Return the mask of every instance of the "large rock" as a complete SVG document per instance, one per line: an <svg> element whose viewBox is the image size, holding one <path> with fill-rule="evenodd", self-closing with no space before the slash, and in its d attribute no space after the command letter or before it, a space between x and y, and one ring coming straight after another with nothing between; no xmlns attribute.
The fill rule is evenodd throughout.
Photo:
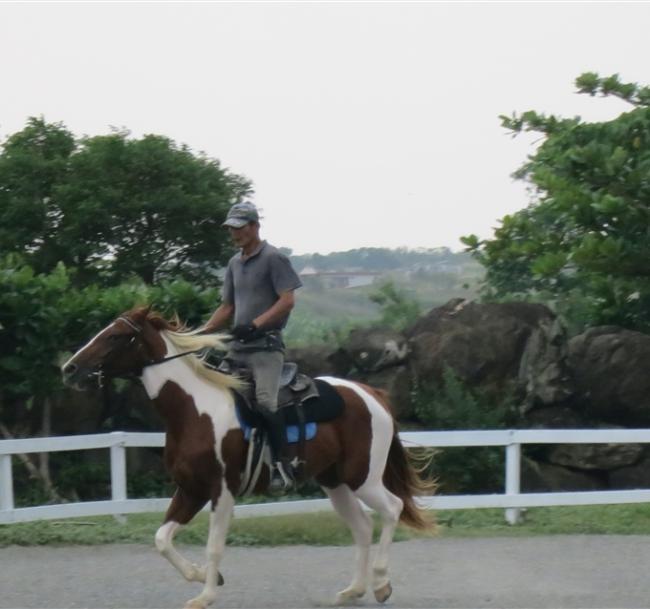
<svg viewBox="0 0 650 609"><path fill-rule="evenodd" d="M320 376L326 376L347 377L352 369L353 363L348 353L341 349L333 349L328 346L308 346L310 347L294 348L287 349L285 356L286 362L293 362L297 363L301 372L313 377Z"/></svg>
<svg viewBox="0 0 650 609"><path fill-rule="evenodd" d="M568 361L571 368L580 402L584 404L585 412L592 418L630 427L650 426L650 374L648 374L648 363L650 359L650 336L610 325L592 328L570 340Z"/></svg>
<svg viewBox="0 0 650 609"><path fill-rule="evenodd" d="M396 418L400 420L412 420L415 418L414 407L412 396L412 373L408 365L401 365L377 372L369 373L357 373L352 375L353 380L358 380L369 385L386 391L393 408L393 413Z"/></svg>
<svg viewBox="0 0 650 609"><path fill-rule="evenodd" d="M584 417L574 409L564 406L549 406L551 407L538 408L534 409L528 413L525 418L525 427L533 429L577 429L590 428L592 424L586 421Z"/></svg>
<svg viewBox="0 0 650 609"><path fill-rule="evenodd" d="M623 490L628 489L646 489L650 488L650 455L645 455L638 463L608 472L609 484L610 488Z"/></svg>
<svg viewBox="0 0 650 609"><path fill-rule="evenodd" d="M549 462L558 465L580 470L612 470L635 464L641 459L644 450L641 444L569 444L555 446L548 451L547 457Z"/></svg>
<svg viewBox="0 0 650 609"><path fill-rule="evenodd" d="M546 463L534 461L524 457L522 461L521 478L521 492L535 492L590 491L606 488L606 483L595 473L585 472Z"/></svg>
<svg viewBox="0 0 650 609"><path fill-rule="evenodd" d="M573 394L573 387L566 363L566 343L563 329L554 314L544 305L519 302L482 304L456 299L435 309L419 320L407 333L412 350L412 359L417 378L427 380L440 380L445 366L449 366L468 386L479 387L495 395L502 395L507 390L513 390L525 412L534 406L556 405L567 400Z"/></svg>
<svg viewBox="0 0 650 609"><path fill-rule="evenodd" d="M349 354L356 369L365 372L375 372L402 364L406 361L408 354L408 345L405 337L400 333L389 328L382 328L373 327L369 328L358 328L351 331L344 348Z"/></svg>

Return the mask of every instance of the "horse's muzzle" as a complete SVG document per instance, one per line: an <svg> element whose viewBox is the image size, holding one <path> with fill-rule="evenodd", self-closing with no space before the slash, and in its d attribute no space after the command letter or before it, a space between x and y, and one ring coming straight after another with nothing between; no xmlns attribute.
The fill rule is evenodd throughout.
<svg viewBox="0 0 650 609"><path fill-rule="evenodd" d="M95 372L87 369L81 368L76 364L72 363L67 363L62 369L62 380L65 385L71 388L82 391L88 389L97 375Z"/></svg>

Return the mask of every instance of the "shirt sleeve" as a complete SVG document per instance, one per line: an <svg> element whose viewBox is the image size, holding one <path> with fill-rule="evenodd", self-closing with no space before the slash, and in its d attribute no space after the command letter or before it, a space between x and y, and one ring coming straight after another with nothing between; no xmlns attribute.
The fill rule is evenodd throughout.
<svg viewBox="0 0 650 609"><path fill-rule="evenodd" d="M286 255L279 252L270 259L271 272L271 279L274 289L277 294L294 290L302 286L302 282L293 268L289 259Z"/></svg>
<svg viewBox="0 0 650 609"><path fill-rule="evenodd" d="M224 278L221 294L223 303L232 305L234 302L234 293L233 278L231 264L228 264Z"/></svg>

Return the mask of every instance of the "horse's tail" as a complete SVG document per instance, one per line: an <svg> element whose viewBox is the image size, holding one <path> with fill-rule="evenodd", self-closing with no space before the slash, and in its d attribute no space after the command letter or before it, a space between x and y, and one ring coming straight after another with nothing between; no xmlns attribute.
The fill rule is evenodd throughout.
<svg viewBox="0 0 650 609"><path fill-rule="evenodd" d="M420 530L427 530L435 527L435 520L432 513L418 506L415 500L416 496L433 494L436 488L435 481L429 476L420 476L428 470L433 458L433 450L429 448L420 448L417 452L413 451L409 452L405 449L396 431L393 436L383 477L384 484L389 491L400 498L403 502L403 509L399 520L410 527Z"/></svg>

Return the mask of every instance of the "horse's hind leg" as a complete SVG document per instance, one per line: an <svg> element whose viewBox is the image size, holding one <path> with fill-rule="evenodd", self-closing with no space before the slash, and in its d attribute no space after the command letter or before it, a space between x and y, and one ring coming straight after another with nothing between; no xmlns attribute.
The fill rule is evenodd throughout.
<svg viewBox="0 0 650 609"><path fill-rule="evenodd" d="M377 601L384 602L391 596L392 589L388 575L389 551L403 506L403 501L386 489L381 481L368 481L354 493L368 506L379 513L382 524L382 529L376 556L373 565L373 589Z"/></svg>
<svg viewBox="0 0 650 609"><path fill-rule="evenodd" d="M164 520L164 524L157 531L155 537L155 545L158 550L183 576L186 580L191 581L205 582L205 567L200 567L180 555L173 545L173 539L177 531L184 525L191 521L207 501L190 496L179 487L173 497Z"/></svg>
<svg viewBox="0 0 650 609"><path fill-rule="evenodd" d="M323 488L330 499L336 511L349 527L353 536L357 549L355 570L352 581L348 587L338 593L336 599L337 603L341 604L353 599L360 598L365 594L367 587L369 560L369 552L372 541L372 533L373 525L370 516L364 512L360 503L347 485L341 485L333 489Z"/></svg>

